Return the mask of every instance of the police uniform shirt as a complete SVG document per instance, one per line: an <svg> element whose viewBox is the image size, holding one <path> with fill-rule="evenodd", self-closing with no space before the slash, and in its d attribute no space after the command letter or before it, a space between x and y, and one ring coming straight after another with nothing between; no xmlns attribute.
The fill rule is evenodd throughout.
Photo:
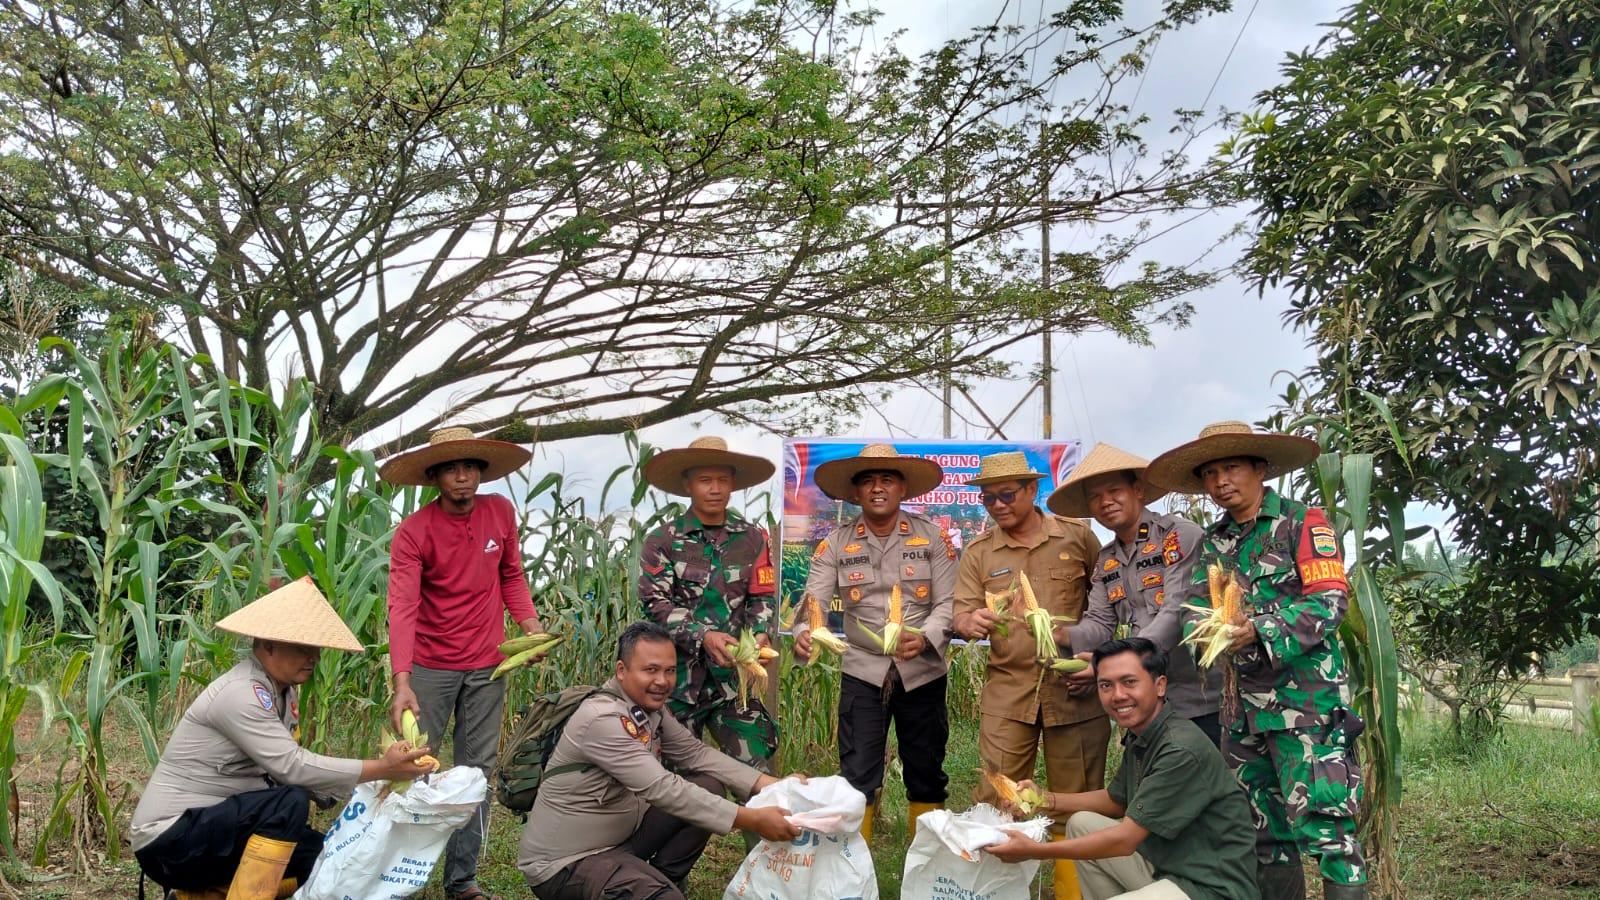
<svg viewBox="0 0 1600 900"><path fill-rule="evenodd" d="M626 700L619 682L614 677L595 695L585 700L567 721L546 770L580 763L588 768L560 773L542 782L520 843L517 864L531 887L540 885L574 862L624 843L636 832L651 806L679 818L689 825L720 834L731 832L738 806L722 796L709 793L674 773L682 770L710 775L743 799L751 794L762 773L700 742L664 708L648 712Z"/></svg>
<svg viewBox="0 0 1600 900"><path fill-rule="evenodd" d="M851 649L842 656L842 672L873 685L882 685L892 663L897 667L905 690L913 690L946 674L944 653L949 641L956 576L956 552L943 530L932 520L902 511L888 536L880 538L871 532L862 516L833 531L816 548L804 592L826 605L836 596L844 613L844 632ZM905 625L922 629L928 646L911 660L896 660L871 642L864 629L881 634L887 618L890 595L895 584L901 587L902 620ZM796 621L796 634L807 632L810 624Z"/></svg>
<svg viewBox="0 0 1600 900"><path fill-rule="evenodd" d="M354 789L361 772L362 760L333 758L313 753L296 744L294 732L298 719L298 688L278 686L253 654L212 682L181 717L133 814L129 837L136 852L156 839L188 809L209 807L237 794L279 785L300 786L317 795L347 795Z"/></svg>
<svg viewBox="0 0 1600 900"><path fill-rule="evenodd" d="M1133 544L1125 546L1114 536L1100 549L1091 578L1087 609L1079 622L1066 627L1073 653L1090 652L1113 637L1118 625L1128 625L1133 635L1148 638L1169 654L1168 705L1180 717L1193 718L1219 711L1220 669L1200 673L1188 648L1177 648L1182 630L1182 609L1191 588L1191 575L1204 533L1202 526L1185 519L1144 509Z"/></svg>

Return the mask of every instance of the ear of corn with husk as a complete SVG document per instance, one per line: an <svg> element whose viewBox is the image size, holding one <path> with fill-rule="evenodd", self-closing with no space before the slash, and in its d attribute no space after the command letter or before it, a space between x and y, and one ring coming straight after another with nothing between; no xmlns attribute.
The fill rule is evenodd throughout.
<svg viewBox="0 0 1600 900"><path fill-rule="evenodd" d="M499 651L507 658L491 673L491 680L497 679L525 664L535 656L550 651L563 642L563 637L546 632L524 635L509 639L499 645Z"/></svg>
<svg viewBox="0 0 1600 900"><path fill-rule="evenodd" d="M744 629L732 651L732 656L739 679L738 700L741 708L748 708L750 696L760 697L765 692L768 678L765 662L778 656L777 650L760 646L753 630Z"/></svg>
<svg viewBox="0 0 1600 900"><path fill-rule="evenodd" d="M820 600L813 595L807 594L802 604L806 606L813 650L812 661L817 658L816 648L820 647L839 655L844 654L848 648L847 642L833 634L828 626L826 614Z"/></svg>
<svg viewBox="0 0 1600 900"><path fill-rule="evenodd" d="M903 619L902 587L897 583L891 587L888 603L885 626L880 634L862 626L860 629L872 643L883 655L894 655L897 651L899 641L902 634L911 634L922 635L923 631L919 628L905 625Z"/></svg>
<svg viewBox="0 0 1600 900"><path fill-rule="evenodd" d="M1048 670L1060 674L1066 675L1084 671L1090 667L1090 662L1074 657L1057 657L1051 658L1037 658L1035 663Z"/></svg>
<svg viewBox="0 0 1600 900"><path fill-rule="evenodd" d="M400 738L412 748L428 746L428 735L420 731L419 724L415 715L410 709L404 709L401 714L402 731ZM440 761L430 755L424 755L415 761L421 775L437 771L440 767ZM393 793L404 794L412 785L415 779L401 779L390 782L390 789ZM393 737L384 732L385 747L393 743Z"/></svg>
<svg viewBox="0 0 1600 900"><path fill-rule="evenodd" d="M1229 570L1221 562L1213 562L1207 568L1207 578L1211 605L1189 604L1185 607L1203 615L1184 641L1200 648L1199 663L1202 667L1210 668L1224 655L1233 639L1237 622L1245 613L1244 586L1237 575Z"/></svg>
<svg viewBox="0 0 1600 900"><path fill-rule="evenodd" d="M1037 602L1036 596L1026 573L1019 573L1020 590L1024 608L1023 613L1024 620L1035 638L1036 644L1036 659L1043 665L1049 666L1048 661L1058 660L1059 652L1053 633L1055 618Z"/></svg>
<svg viewBox="0 0 1600 900"><path fill-rule="evenodd" d="M1021 789L1015 781L1000 772L985 759L983 774L1002 802L1015 806L1023 816L1030 815L1042 802L1043 796L1033 788Z"/></svg>
<svg viewBox="0 0 1600 900"><path fill-rule="evenodd" d="M1009 623L1011 619L1010 603L1015 592L1014 590L999 592L985 592L985 599L986 605L991 611L1000 616L1000 621L993 626L991 631L1002 639L1009 638Z"/></svg>

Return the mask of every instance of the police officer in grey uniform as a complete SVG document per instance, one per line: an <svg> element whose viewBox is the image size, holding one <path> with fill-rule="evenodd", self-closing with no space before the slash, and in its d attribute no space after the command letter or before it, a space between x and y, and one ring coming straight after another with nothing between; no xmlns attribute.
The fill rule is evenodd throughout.
<svg viewBox="0 0 1600 900"><path fill-rule="evenodd" d="M616 675L581 704L564 726L520 842L517 865L539 900L599 900L621 896L643 900L683 900L681 884L702 853L710 835L744 828L772 841L788 841L800 835L781 807L742 807L723 797L724 788L746 798L778 780L701 743L664 708L676 684L677 653L671 633L654 621L630 624L619 640Z"/></svg>
<svg viewBox="0 0 1600 900"><path fill-rule="evenodd" d="M942 467L927 459L901 456L891 444L869 444L856 456L822 463L815 472L815 482L825 495L859 505L862 514L829 534L817 547L806 582L805 594L824 605L838 597L844 612L844 632L850 647L843 657L838 729L841 774L869 799L862 834L870 841L876 795L883 782L888 728L892 719L901 751L912 835L918 815L944 805L948 780L943 768L948 732L945 652L949 638L957 570L955 549L941 527L925 517L900 510L901 504L935 489L943 479ZM902 631L896 646L887 650L872 642L868 630L882 635L892 591L900 587L902 622L921 631ZM808 660L813 649L808 621L797 615L795 654Z"/></svg>
<svg viewBox="0 0 1600 900"><path fill-rule="evenodd" d="M396 741L379 760L340 759L315 754L297 745L298 687L310 678L324 648L357 651L364 649L308 577L274 591L217 622L219 629L254 639L250 656L211 683L187 710L176 727L133 814L129 837L142 872L168 890L167 898L220 898L260 900L287 895L310 874L324 837L308 825L309 801L314 799L325 808L345 799L360 780L413 778L426 771L415 762L428 751Z"/></svg>
<svg viewBox="0 0 1600 900"><path fill-rule="evenodd" d="M1166 494L1142 478L1148 461L1106 443L1097 443L1047 500L1047 506L1056 514L1077 518L1091 516L1114 535L1099 551L1093 573L1087 608L1079 623L1057 627L1057 639L1086 659L1122 625L1129 626L1130 635L1148 638L1170 656L1166 702L1176 715L1192 720L1220 747L1220 670L1200 671L1187 647L1174 650L1182 634L1182 611L1204 528L1186 519L1151 511L1147 505ZM1080 696L1095 692L1093 668L1068 678L1069 692Z"/></svg>

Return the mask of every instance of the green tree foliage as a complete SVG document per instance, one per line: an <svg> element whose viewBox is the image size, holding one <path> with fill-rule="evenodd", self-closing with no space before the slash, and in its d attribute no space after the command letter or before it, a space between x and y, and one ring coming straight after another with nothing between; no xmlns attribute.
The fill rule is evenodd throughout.
<svg viewBox="0 0 1600 900"><path fill-rule="evenodd" d="M1287 285L1294 299L1287 319L1307 332L1319 354L1306 407L1347 424L1351 451L1374 453L1381 479L1407 498L1440 504L1450 511L1456 538L1476 562L1465 575L1465 592L1497 612L1472 622L1496 665L1527 666L1529 650L1568 644L1600 607L1594 558L1600 359L1600 290L1595 279L1600 208L1600 87L1594 74L1600 7L1591 0L1365 1L1355 4L1316 50L1290 57L1282 84L1266 92L1235 148L1245 159L1244 189L1260 203L1260 229L1245 264L1259 285ZM1357 392L1386 398L1399 425L1395 432Z"/></svg>
<svg viewBox="0 0 1600 900"><path fill-rule="evenodd" d="M1155 38L1229 4L1226 0L1173 0L1150 22L1124 27L1121 2L1074 0L1024 26L992 24L914 59L892 47L862 48L877 17L811 1L489 0L387 4L362 0L145 4L3 0L0 24L0 253L69 288L99 282L168 308L170 326L238 383L267 390L289 370L311 383L318 420L334 445L375 434L408 445L446 415L519 439L599 435L710 410L798 429L860 408L882 385L952 371L959 380L997 372L996 352L1043 329L1107 328L1139 340L1150 321L1189 314L1179 297L1209 277L1181 266L1138 262L1136 238L1056 258L1057 286L1037 288L1037 259L1014 242L1016 230L1041 220L1121 220L1205 203L1209 168L1148 150L1124 101ZM1048 92L1069 73L1098 80L1081 99L1052 107ZM1057 202L1041 213L1041 180Z"/></svg>

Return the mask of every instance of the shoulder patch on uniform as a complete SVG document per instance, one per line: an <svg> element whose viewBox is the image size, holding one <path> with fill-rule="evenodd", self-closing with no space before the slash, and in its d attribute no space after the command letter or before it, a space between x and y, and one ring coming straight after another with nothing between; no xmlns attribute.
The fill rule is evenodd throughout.
<svg viewBox="0 0 1600 900"><path fill-rule="evenodd" d="M916 536L905 541L905 546L927 546L930 542L926 537Z"/></svg>
<svg viewBox="0 0 1600 900"><path fill-rule="evenodd" d="M855 535L858 537L863 537L866 533L866 526L862 523L857 523L855 530Z"/></svg>
<svg viewBox="0 0 1600 900"><path fill-rule="evenodd" d="M1337 551L1337 543L1335 534L1330 527L1323 525L1309 527L1309 531L1315 552L1321 556L1334 556Z"/></svg>
<svg viewBox="0 0 1600 900"><path fill-rule="evenodd" d="M258 701L262 708L267 711L272 711L274 708L274 703L272 695L264 686L258 683L252 683L253 690Z"/></svg>
<svg viewBox="0 0 1600 900"><path fill-rule="evenodd" d="M909 522L903 519L899 523L898 529L900 535L909 535L911 532L911 527Z"/></svg>
<svg viewBox="0 0 1600 900"><path fill-rule="evenodd" d="M813 555L813 561L819 560L826 551L828 546L826 538L825 538L818 542Z"/></svg>

